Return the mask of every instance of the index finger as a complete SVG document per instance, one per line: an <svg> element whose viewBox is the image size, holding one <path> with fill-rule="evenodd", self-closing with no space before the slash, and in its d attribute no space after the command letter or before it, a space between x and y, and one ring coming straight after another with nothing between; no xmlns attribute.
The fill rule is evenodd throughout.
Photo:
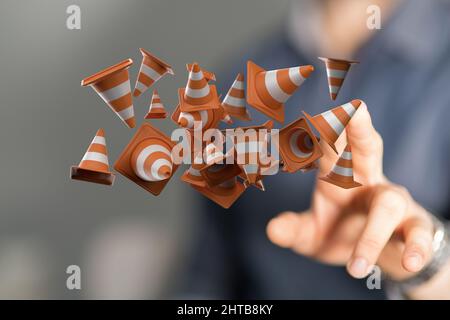
<svg viewBox="0 0 450 320"><path fill-rule="evenodd" d="M347 142L351 145L353 164L353 169L360 182L364 185L373 185L382 182L384 179L382 166L383 150L383 142L380 135L373 126L371 117L368 111L366 104L360 99L361 103L357 111L349 122L346 128L347 138Z"/></svg>

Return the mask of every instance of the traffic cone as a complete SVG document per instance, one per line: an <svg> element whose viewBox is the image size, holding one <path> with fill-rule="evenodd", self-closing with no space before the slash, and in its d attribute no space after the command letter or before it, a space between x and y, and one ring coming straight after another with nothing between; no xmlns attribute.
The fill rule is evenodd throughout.
<svg viewBox="0 0 450 320"><path fill-rule="evenodd" d="M218 109L220 104L215 85L209 85L202 71L197 63L193 63L188 79L187 86L178 90L180 109L183 112L188 112L205 110L210 109Z"/></svg>
<svg viewBox="0 0 450 320"><path fill-rule="evenodd" d="M348 71L351 65L355 63L360 63L356 61L351 61L343 60L328 58L319 57L325 64L327 73L329 89L330 96L332 100L335 100L342 86Z"/></svg>
<svg viewBox="0 0 450 320"><path fill-rule="evenodd" d="M105 69L93 75L82 80L81 85L84 86L91 86L105 102L129 128L135 128L135 120L128 69L133 62L130 58L115 65Z"/></svg>
<svg viewBox="0 0 450 320"><path fill-rule="evenodd" d="M250 115L246 107L245 92L245 87L244 76L240 73L239 73L233 83L227 94L222 102L222 106L229 115L235 118L245 121L251 121Z"/></svg>
<svg viewBox="0 0 450 320"><path fill-rule="evenodd" d="M252 185L258 189L262 191L265 191L265 187L263 183L262 179L256 181L256 183L252 184L246 179L244 177L244 181L243 183L246 188L247 188Z"/></svg>
<svg viewBox="0 0 450 320"><path fill-rule="evenodd" d="M193 188L217 204L226 209L228 209L242 194L246 188L242 183L237 181L236 177L235 177L215 186L200 187L192 185Z"/></svg>
<svg viewBox="0 0 450 320"><path fill-rule="evenodd" d="M160 97L156 89L153 92L152 98L148 113L145 117L145 119L155 119L159 118L159 119L168 117L167 116L167 112L165 110L164 106L161 101Z"/></svg>
<svg viewBox="0 0 450 320"><path fill-rule="evenodd" d="M216 146L214 142L209 142L206 146L204 150L205 155L204 156L206 165L209 166L215 164L223 164L224 162L225 156L222 150Z"/></svg>
<svg viewBox="0 0 450 320"><path fill-rule="evenodd" d="M194 122L201 122L201 129L204 131L211 128L217 128L220 121L223 117L223 109L211 109L198 111L186 112L181 112L178 105L171 118L177 125L183 128L191 130L194 129Z"/></svg>
<svg viewBox="0 0 450 320"><path fill-rule="evenodd" d="M200 68L203 73L206 80L207 81L216 81L216 77L214 73L207 70L203 68ZM191 64L186 64L186 68L188 72L191 72L193 66L192 62Z"/></svg>
<svg viewBox="0 0 450 320"><path fill-rule="evenodd" d="M314 69L312 65L303 66L274 70L267 71L262 68L251 61L247 62L247 103L266 115L281 123L284 122L284 104L309 76Z"/></svg>
<svg viewBox="0 0 450 320"><path fill-rule="evenodd" d="M303 112L306 117L312 124L317 130L320 134L320 138L327 142L334 151L338 153L334 144L343 131L346 126L357 110L361 104L362 100L356 99L347 103L312 117L304 111Z"/></svg>
<svg viewBox="0 0 450 320"><path fill-rule="evenodd" d="M201 187L205 187L208 185L199 170L203 167L203 163L202 154L198 153L191 165L189 169L187 169L181 177L181 180L192 185L195 185Z"/></svg>
<svg viewBox="0 0 450 320"><path fill-rule="evenodd" d="M352 154L350 145L348 143L343 152L337 162L332 169L329 174L325 177L321 177L320 179L327 182L331 183L342 188L348 189L351 188L362 186L359 182L354 181L353 174Z"/></svg>
<svg viewBox="0 0 450 320"><path fill-rule="evenodd" d="M145 122L138 130L123 151L114 165L115 170L154 195L159 195L178 167L173 161L171 152L175 144L166 135Z"/></svg>
<svg viewBox="0 0 450 320"><path fill-rule="evenodd" d="M235 153L235 149L231 138L224 136L222 148L215 145L215 142L208 143L204 149L204 163L200 170L201 174L209 186L216 186L240 174L241 169L235 162L231 163Z"/></svg>
<svg viewBox="0 0 450 320"><path fill-rule="evenodd" d="M96 134L80 163L79 166L71 166L71 178L73 179L96 183L108 185L112 185L114 181L115 177L109 170L108 156L104 131L103 129L99 129Z"/></svg>
<svg viewBox="0 0 450 320"><path fill-rule="evenodd" d="M143 93L151 86L160 79L166 74L174 75L174 71L170 65L158 58L148 51L142 48L140 48L141 53L143 57L138 77L133 94L134 97L138 97Z"/></svg>
<svg viewBox="0 0 450 320"><path fill-rule="evenodd" d="M279 131L279 151L284 164L283 169L284 171L292 173L307 167L322 156L323 154L320 148L319 143L308 124L305 118L301 117Z"/></svg>

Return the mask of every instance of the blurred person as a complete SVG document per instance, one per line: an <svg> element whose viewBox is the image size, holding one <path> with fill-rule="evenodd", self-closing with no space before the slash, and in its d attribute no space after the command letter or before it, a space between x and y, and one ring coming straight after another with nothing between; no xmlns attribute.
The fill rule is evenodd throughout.
<svg viewBox="0 0 450 320"><path fill-rule="evenodd" d="M300 299L381 299L385 298L450 299L450 261L443 255L434 253L433 244L450 251L443 241L432 241L443 234L443 221L449 218L450 148L450 92L447 87L450 82L450 5L448 1L333 0L311 1L294 1L287 18L287 28L281 32L268 36L260 47L239 59L234 70L221 83L221 92L226 92L237 72L244 71L247 58L269 70L308 64L315 65L315 71L286 105L286 124L301 116L301 109L314 115L356 98L362 99L367 104L356 113L339 142L338 150L343 150L346 138L352 146L355 179L365 186L350 190L343 190L315 178L327 174L337 157L329 147L322 144L324 154L317 172L289 174L280 173L265 178L265 194L251 186L230 209L224 210L206 200L199 212L200 219L187 270L183 292L192 297L211 298ZM359 60L361 64L352 66L336 101L329 99L325 68L317 56ZM365 280L356 280L367 276L376 263L391 280L379 290L369 290ZM367 15L366 7L376 4L381 10L382 30L369 30L366 26ZM254 124L262 123L266 118L250 107Z"/></svg>

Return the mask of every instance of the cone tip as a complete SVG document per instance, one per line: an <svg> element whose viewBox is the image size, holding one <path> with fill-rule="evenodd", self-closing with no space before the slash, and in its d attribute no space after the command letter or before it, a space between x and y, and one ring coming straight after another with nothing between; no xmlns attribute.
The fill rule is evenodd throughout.
<svg viewBox="0 0 450 320"><path fill-rule="evenodd" d="M360 106L363 102L362 100L358 99L354 99L351 101L351 105L352 103L356 108Z"/></svg>
<svg viewBox="0 0 450 320"><path fill-rule="evenodd" d="M133 117L131 118L126 120L125 123L129 128L134 128L136 126L136 122L135 117Z"/></svg>
<svg viewBox="0 0 450 320"><path fill-rule="evenodd" d="M314 66L310 65L308 65L300 67L300 71L302 75L304 78L308 78L313 71L314 71Z"/></svg>
<svg viewBox="0 0 450 320"><path fill-rule="evenodd" d="M99 128L96 134L96 136L99 136L104 137L105 135L104 130L103 128Z"/></svg>
<svg viewBox="0 0 450 320"><path fill-rule="evenodd" d="M183 127L187 127L188 125L188 121L184 118L180 118L178 121L179 126Z"/></svg>

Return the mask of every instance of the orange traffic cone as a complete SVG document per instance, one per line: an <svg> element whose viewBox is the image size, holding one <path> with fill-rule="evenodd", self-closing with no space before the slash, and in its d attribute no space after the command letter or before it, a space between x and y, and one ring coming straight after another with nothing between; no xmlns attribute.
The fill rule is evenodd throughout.
<svg viewBox="0 0 450 320"><path fill-rule="evenodd" d="M207 184L200 172L200 170L203 166L203 161L201 153L198 153L196 157L194 159L189 169L187 169L181 177L181 180L192 185L195 185L201 187L205 187L208 185Z"/></svg>
<svg viewBox="0 0 450 320"><path fill-rule="evenodd" d="M267 133L262 136L258 130L253 131L256 134L247 134L247 129L245 135L243 138L244 140L237 138L236 144L235 149L236 147L237 163L241 168L247 179L250 184L255 184L260 176L260 170L261 166L260 161L260 153L266 150L266 146L268 137Z"/></svg>
<svg viewBox="0 0 450 320"><path fill-rule="evenodd" d="M168 137L148 123L144 123L139 129L122 152L114 166L117 171L154 195L158 195L163 189L178 167L173 163L172 156L172 151L174 144Z"/></svg>
<svg viewBox="0 0 450 320"><path fill-rule="evenodd" d="M335 100L342 86L346 76L351 64L360 63L356 61L351 61L343 60L328 58L319 57L320 60L324 61L326 68L328 80L329 90L330 96L332 100Z"/></svg>
<svg viewBox="0 0 450 320"><path fill-rule="evenodd" d="M362 186L359 182L354 181L353 174L352 154L350 145L348 143L343 152L337 162L334 166L329 174L325 177L321 177L320 179L346 189Z"/></svg>
<svg viewBox="0 0 450 320"><path fill-rule="evenodd" d="M180 108L182 112L188 112L212 109L218 109L220 104L215 85L209 85L202 71L197 63L193 63L192 68L189 74L187 85L185 88L180 88L178 92Z"/></svg>
<svg viewBox="0 0 450 320"><path fill-rule="evenodd" d="M73 179L96 183L108 185L112 185L116 176L109 171L109 166L104 129L99 129L96 134L80 163L79 166L71 166L71 178Z"/></svg>
<svg viewBox="0 0 450 320"><path fill-rule="evenodd" d="M153 92L152 98L148 113L145 117L145 119L150 119L165 118L167 117L167 113L165 110L164 106L161 101L160 97L156 89Z"/></svg>
<svg viewBox="0 0 450 320"><path fill-rule="evenodd" d="M216 77L214 73L207 70L203 68L200 68L203 73L205 78L208 82L211 81L216 81ZM191 72L193 65L194 64L186 64L186 68L188 72Z"/></svg>
<svg viewBox="0 0 450 320"><path fill-rule="evenodd" d="M186 112L181 112L178 105L170 118L179 126L190 130L194 129L194 122L201 122L201 129L204 131L211 128L217 128L220 121L223 116L223 109L211 109L198 111Z"/></svg>
<svg viewBox="0 0 450 320"><path fill-rule="evenodd" d="M130 129L135 127L135 120L128 69L133 62L130 58L115 65L105 69L93 75L82 80L81 85L84 86L91 86L100 96L106 103Z"/></svg>
<svg viewBox="0 0 450 320"><path fill-rule="evenodd" d="M293 173L308 166L323 155L317 139L311 130L305 118L301 117L279 131L279 149L280 155L283 160L283 170L288 172Z"/></svg>
<svg viewBox="0 0 450 320"><path fill-rule="evenodd" d="M314 69L312 65L303 66L267 71L262 68L251 61L247 62L247 103L263 113L281 123L284 122L284 104L309 76Z"/></svg>
<svg viewBox="0 0 450 320"><path fill-rule="evenodd" d="M227 94L222 102L222 106L228 114L235 118L246 121L250 121L251 119L250 115L246 107L245 92L245 87L244 76L239 73L233 83Z"/></svg>
<svg viewBox="0 0 450 320"><path fill-rule="evenodd" d="M362 102L362 100L357 99L322 113L313 117L303 111L306 117L318 131L320 134L320 138L327 142L334 151L338 153L334 144L350 120L351 119Z"/></svg>
<svg viewBox="0 0 450 320"><path fill-rule="evenodd" d="M138 97L143 93L151 86L166 74L174 75L174 71L170 65L158 58L148 51L142 48L140 48L141 53L143 57L138 77L133 94L133 96Z"/></svg>
<svg viewBox="0 0 450 320"><path fill-rule="evenodd" d="M193 185L192 187L217 204L227 209L242 195L246 188L242 183L237 181L236 176L216 186L211 187L211 186L204 187L204 188Z"/></svg>
<svg viewBox="0 0 450 320"><path fill-rule="evenodd" d="M256 183L252 184L246 179L245 178L243 183L246 188L252 185L258 189L262 191L265 191L265 187L263 183L262 179L256 181Z"/></svg>
<svg viewBox="0 0 450 320"><path fill-rule="evenodd" d="M224 162L225 156L223 152L223 150L221 150L216 146L214 142L209 142L206 146L204 150L204 157L206 165L209 166L215 164L223 164Z"/></svg>

